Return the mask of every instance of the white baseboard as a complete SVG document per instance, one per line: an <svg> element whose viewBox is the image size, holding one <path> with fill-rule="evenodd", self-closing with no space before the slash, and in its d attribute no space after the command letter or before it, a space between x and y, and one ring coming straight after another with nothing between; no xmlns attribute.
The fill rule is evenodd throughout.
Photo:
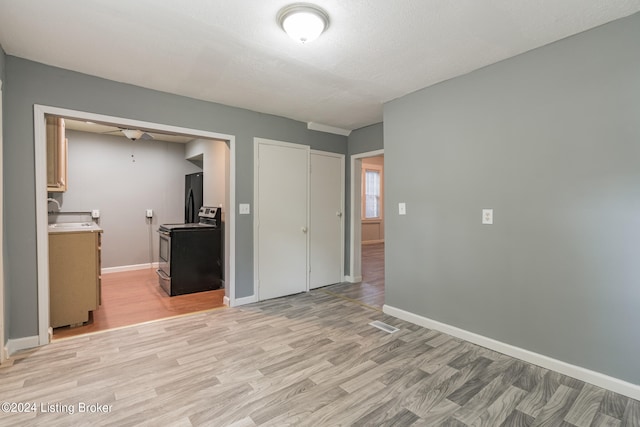
<svg viewBox="0 0 640 427"><path fill-rule="evenodd" d="M152 268L157 269L159 265L158 262L153 262L155 263L149 264L150 263L133 265L122 266L103 268L101 270L102 274L106 274L120 272L140 270Z"/></svg>
<svg viewBox="0 0 640 427"><path fill-rule="evenodd" d="M230 301L231 305L229 306L234 307L244 305L256 302L258 301L258 299L256 295L252 295L250 296L241 298L237 298L232 302Z"/></svg>
<svg viewBox="0 0 640 427"><path fill-rule="evenodd" d="M353 276L347 275L343 278L346 279L343 281L350 283L358 283L362 281L362 276Z"/></svg>
<svg viewBox="0 0 640 427"><path fill-rule="evenodd" d="M229 307L230 305L230 301L229 297L225 295L223 298L223 303L224 305Z"/></svg>
<svg viewBox="0 0 640 427"><path fill-rule="evenodd" d="M39 336L29 336L31 337L26 337L14 339L8 339L5 350L7 355L10 357L18 351L32 348L36 347L40 345Z"/></svg>
<svg viewBox="0 0 640 427"><path fill-rule="evenodd" d="M640 385L635 384L594 371L511 345L462 329L443 323L394 307L384 304L383 309L384 313L423 327L436 330L487 348L560 373L595 385L640 401Z"/></svg>

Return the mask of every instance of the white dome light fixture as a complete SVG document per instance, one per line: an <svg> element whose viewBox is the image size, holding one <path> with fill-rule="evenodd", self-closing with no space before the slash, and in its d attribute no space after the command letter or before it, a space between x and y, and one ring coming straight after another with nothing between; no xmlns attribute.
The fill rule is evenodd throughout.
<svg viewBox="0 0 640 427"><path fill-rule="evenodd" d="M306 3L296 3L283 8L278 12L277 19L278 23L287 34L293 39L303 44L311 42L319 37L329 26L329 18L326 12L320 8L314 5Z"/></svg>

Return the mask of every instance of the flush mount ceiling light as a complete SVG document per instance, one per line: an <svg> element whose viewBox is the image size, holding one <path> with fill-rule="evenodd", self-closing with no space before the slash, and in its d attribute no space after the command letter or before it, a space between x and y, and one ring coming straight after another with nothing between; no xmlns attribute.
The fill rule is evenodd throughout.
<svg viewBox="0 0 640 427"><path fill-rule="evenodd" d="M321 33L327 29L329 25L329 18L326 12L314 5L305 3L297 3L285 7L280 10L277 16L278 23L289 36L295 40L304 44L312 41L319 37Z"/></svg>

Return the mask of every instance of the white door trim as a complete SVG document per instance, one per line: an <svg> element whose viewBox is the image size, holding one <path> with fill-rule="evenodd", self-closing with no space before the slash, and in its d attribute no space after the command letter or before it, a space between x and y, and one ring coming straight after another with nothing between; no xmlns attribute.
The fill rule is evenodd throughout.
<svg viewBox="0 0 640 427"><path fill-rule="evenodd" d="M5 349L5 329L6 325L4 319L5 314L4 309L4 257L3 244L4 240L3 231L3 201L4 197L3 174L3 125L2 118L3 114L2 109L2 87L3 83L0 79L0 364L4 362L8 356L8 353Z"/></svg>
<svg viewBox="0 0 640 427"><path fill-rule="evenodd" d="M109 123L116 125L189 135L194 137L209 138L229 141L230 149L230 167L229 194L230 202L227 208L227 225L230 229L229 251L225 252L229 259L230 271L224 276L229 282L230 293L229 297L231 306L235 305L235 185L236 167L235 136L195 129L105 115L35 104L34 109L35 184L36 206L36 235L37 257L38 293L38 344L43 345L49 343L49 283L48 252L48 236L46 164L46 143L45 114L50 114L75 119Z"/></svg>
<svg viewBox="0 0 640 427"><path fill-rule="evenodd" d="M253 287L253 294L252 301L260 301L259 280L259 219L259 215L260 209L259 202L259 145L262 144L305 150L310 153L310 146L306 145L281 141L262 138L254 137L254 186L253 207L254 211L253 220L253 251L254 259L253 270L254 274ZM309 239L307 236L306 250L307 254L306 258L307 266L309 265ZM307 197L307 215L306 222L308 228L309 220L309 197ZM307 269L305 290L309 291L309 275ZM310 167L310 155L307 155L307 172ZM309 179L307 179L307 196L309 193Z"/></svg>
<svg viewBox="0 0 640 427"><path fill-rule="evenodd" d="M345 155L337 153L315 150L312 149L309 153L314 154L322 155L330 157L339 158L341 162L341 178L340 210L343 214L341 218L341 246L340 244L341 252L341 265L340 276L344 282L345 278L344 272L345 250L344 248L345 244L345 219L344 215L345 209ZM312 198L314 194L310 194L310 198ZM310 233L314 233L312 229Z"/></svg>
<svg viewBox="0 0 640 427"><path fill-rule="evenodd" d="M361 233L359 232L361 219L361 209L362 203L361 190L355 188L356 174L361 175L361 159L378 156L385 154L383 149L362 153L352 155L350 163L350 234L350 275L344 280L355 283L362 281L361 260Z"/></svg>

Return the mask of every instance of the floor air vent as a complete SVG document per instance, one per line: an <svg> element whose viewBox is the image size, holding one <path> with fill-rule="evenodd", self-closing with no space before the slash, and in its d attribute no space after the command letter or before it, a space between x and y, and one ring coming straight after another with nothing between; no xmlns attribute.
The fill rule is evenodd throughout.
<svg viewBox="0 0 640 427"><path fill-rule="evenodd" d="M368 324L388 333L393 333L398 331L399 329L380 321L374 321Z"/></svg>

